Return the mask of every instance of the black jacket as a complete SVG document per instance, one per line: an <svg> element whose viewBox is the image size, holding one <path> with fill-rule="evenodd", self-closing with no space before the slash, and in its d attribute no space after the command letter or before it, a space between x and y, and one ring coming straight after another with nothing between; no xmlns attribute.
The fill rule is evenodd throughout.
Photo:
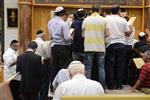
<svg viewBox="0 0 150 100"><path fill-rule="evenodd" d="M19 56L18 55L17 62L17 71L20 72L21 76L21 82L20 91L24 93L36 93L40 91L41 87L41 70L42 66L41 57L37 55L30 51L28 51L23 54Z"/></svg>

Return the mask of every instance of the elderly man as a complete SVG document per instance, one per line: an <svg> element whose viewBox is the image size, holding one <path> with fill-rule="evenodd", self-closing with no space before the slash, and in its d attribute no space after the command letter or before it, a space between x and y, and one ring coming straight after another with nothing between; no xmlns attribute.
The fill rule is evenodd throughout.
<svg viewBox="0 0 150 100"><path fill-rule="evenodd" d="M59 85L56 90L54 94L53 100L60 100L62 96L86 96L99 95L104 94L104 90L101 84L97 82L86 78L85 75L85 66L79 61L72 61L69 66L68 69L70 74L71 80L65 82Z"/></svg>
<svg viewBox="0 0 150 100"><path fill-rule="evenodd" d="M150 50L148 51L146 51L143 56L144 62L145 60L145 66L144 64L140 72L140 75L136 83L133 88L135 89L139 89L143 92L149 94L150 94Z"/></svg>
<svg viewBox="0 0 150 100"><path fill-rule="evenodd" d="M17 40L12 40L10 44L10 46L7 50L3 55L4 63L4 80L6 80L14 74L16 73L16 66L15 66L17 58L17 53L16 53L18 49L19 44Z"/></svg>

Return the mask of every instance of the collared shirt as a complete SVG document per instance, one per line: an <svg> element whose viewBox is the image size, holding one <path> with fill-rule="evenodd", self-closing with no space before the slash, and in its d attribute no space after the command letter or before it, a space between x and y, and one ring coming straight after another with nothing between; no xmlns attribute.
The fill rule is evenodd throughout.
<svg viewBox="0 0 150 100"><path fill-rule="evenodd" d="M32 41L35 41L37 43L38 47L36 50L35 54L39 55L40 56L45 58L46 56L44 48L44 40L42 38L38 37L34 40Z"/></svg>
<svg viewBox="0 0 150 100"><path fill-rule="evenodd" d="M126 44L125 36L125 32L129 32L130 31L127 21L123 18L118 15L110 15L107 17L106 18L108 21L108 23L110 27L109 29L110 35L108 38L109 42L108 45L116 43L121 43Z"/></svg>
<svg viewBox="0 0 150 100"><path fill-rule="evenodd" d="M34 40L32 41L34 41L38 44L38 48L36 50L35 54L36 54L44 58L44 59L49 58L51 57L50 53L51 55L50 42L51 41L45 41L41 38L38 37Z"/></svg>
<svg viewBox="0 0 150 100"><path fill-rule="evenodd" d="M105 33L106 29L109 29L109 27L105 18L101 16L97 13L93 13L92 15L84 19L86 20L83 21L82 28L84 31L84 51L87 52L91 51L92 53L92 51L97 52L105 52Z"/></svg>
<svg viewBox="0 0 150 100"><path fill-rule="evenodd" d="M71 35L69 33L69 27L66 22L61 19L60 17L56 16L48 22L48 26L49 34L52 34L49 36L53 36L50 38L52 38L52 42L51 46L53 47L55 45L70 45L71 43Z"/></svg>
<svg viewBox="0 0 150 100"><path fill-rule="evenodd" d="M10 65L13 64L15 61L16 63L17 58L17 54L12 48L8 48L4 54L3 53L4 65L4 80L6 80L16 73L16 65L12 66Z"/></svg>
<svg viewBox="0 0 150 100"><path fill-rule="evenodd" d="M104 91L100 83L97 82L86 78L85 76L81 74L78 74L74 76L71 80L64 82L63 83L59 85L54 94L53 100L61 100L61 97L64 96L91 96L100 95L104 94Z"/></svg>
<svg viewBox="0 0 150 100"><path fill-rule="evenodd" d="M53 84L54 89L55 89L62 83L68 80L70 80L69 73L68 69L61 69L57 74L55 77L55 78L52 84Z"/></svg>

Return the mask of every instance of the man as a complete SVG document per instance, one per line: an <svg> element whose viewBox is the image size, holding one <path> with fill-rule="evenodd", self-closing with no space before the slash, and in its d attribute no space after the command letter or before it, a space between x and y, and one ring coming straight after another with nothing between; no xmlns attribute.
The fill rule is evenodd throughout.
<svg viewBox="0 0 150 100"><path fill-rule="evenodd" d="M138 89L147 94L150 94L150 51L146 51L144 54L143 59L145 62L145 63L142 68L140 72L140 75L136 83L133 88L136 89Z"/></svg>
<svg viewBox="0 0 150 100"><path fill-rule="evenodd" d="M52 40L51 47L52 64L51 76L52 74L51 78L51 82L52 82L54 78L60 69L65 68L67 67L71 60L71 35L69 33L69 27L65 21L66 21L67 17L68 14L67 14L66 10L62 7L57 7L55 11L55 14L56 16L48 22L48 28L50 36Z"/></svg>
<svg viewBox="0 0 150 100"><path fill-rule="evenodd" d="M70 77L68 69L61 69L57 74L55 78L54 79L53 83L52 83L54 90L62 83L68 80L70 80Z"/></svg>
<svg viewBox="0 0 150 100"><path fill-rule="evenodd" d="M78 60L82 62L83 62L84 54L84 38L82 36L82 23L85 17L86 13L87 12L83 9L78 9L77 11L77 15L79 18L77 20L73 22L71 27L74 29L73 40L72 47L72 51L73 53L72 54L73 60Z"/></svg>
<svg viewBox="0 0 150 100"><path fill-rule="evenodd" d="M102 85L104 89L105 87L105 74L104 65L105 49L105 38L109 36L109 32L108 31L109 27L107 25L105 18L99 15L100 9L99 5L93 5L92 8L92 12L91 16L87 17L83 22L82 28L83 30L84 42L84 50L85 54L84 63L86 67L86 74L87 78L91 79L91 76L92 64L94 57L96 62L95 62L98 69L98 80Z"/></svg>
<svg viewBox="0 0 150 100"><path fill-rule="evenodd" d="M134 47L135 55L133 56L137 57L141 57L143 53L147 51L148 50L150 50L150 47L148 45L146 33L142 32L141 31L138 35L138 37L139 41L135 43Z"/></svg>
<svg viewBox="0 0 150 100"><path fill-rule="evenodd" d="M17 58L17 51L19 46L19 42L16 40L12 40L10 44L10 46L7 50L3 55L4 63L4 80L6 80L16 73L16 66L15 66Z"/></svg>
<svg viewBox="0 0 150 100"><path fill-rule="evenodd" d="M28 44L28 48L26 52L23 54L19 56L18 55L17 62L17 71L19 71L21 75L21 81L20 92L21 90L23 100L39 100L39 94L41 87L41 72L42 66L41 57L38 55L34 54L35 50L36 52L37 47L37 43L33 41L32 42Z"/></svg>
<svg viewBox="0 0 150 100"><path fill-rule="evenodd" d="M86 78L84 74L85 74L85 66L79 61L72 61L69 66L68 68L70 75L71 80L65 82L59 85L54 94L53 100L61 100L61 97L64 96L89 96L100 95L104 94L104 90L101 85L101 84L97 82Z"/></svg>
<svg viewBox="0 0 150 100"><path fill-rule="evenodd" d="M119 16L120 12L120 7L117 5L113 5L111 9L111 11L112 15L107 16L106 19L109 20L108 23L110 27L109 31L110 33L108 46L106 52L106 80L107 88L110 89L114 89L114 88L118 89L122 89L122 83L124 76L125 59L125 36L129 36L130 34L130 30L126 20L123 18Z"/></svg>
<svg viewBox="0 0 150 100"><path fill-rule="evenodd" d="M50 82L50 66L49 68L50 64L50 53L51 53L49 49L50 47L50 45L46 45L48 44L46 43L50 41L44 41L45 32L44 34L43 30L38 30L36 34L37 38L34 40L32 40L36 42L38 46L35 53L36 54L42 57L43 64L42 65L42 85L41 94L41 98L42 100L46 100L46 98L48 98L49 80Z"/></svg>

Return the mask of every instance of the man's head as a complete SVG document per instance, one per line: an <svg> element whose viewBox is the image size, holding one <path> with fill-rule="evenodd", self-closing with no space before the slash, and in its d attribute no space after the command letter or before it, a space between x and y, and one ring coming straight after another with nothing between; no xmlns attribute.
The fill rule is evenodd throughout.
<svg viewBox="0 0 150 100"><path fill-rule="evenodd" d="M80 18L82 18L86 16L86 11L83 9L78 9L77 12L77 16Z"/></svg>
<svg viewBox="0 0 150 100"><path fill-rule="evenodd" d="M63 18L64 21L68 20L67 19L68 14L67 11L62 7L60 6L56 8L55 11L55 15Z"/></svg>
<svg viewBox="0 0 150 100"><path fill-rule="evenodd" d="M10 44L10 46L13 50L17 51L19 46L19 42L16 40L12 40Z"/></svg>
<svg viewBox="0 0 150 100"><path fill-rule="evenodd" d="M104 9L103 12L103 16L106 17L106 16L111 14L111 10L108 8L109 9Z"/></svg>
<svg viewBox="0 0 150 100"><path fill-rule="evenodd" d="M111 8L111 13L114 14L120 14L121 10L119 5L113 5Z"/></svg>
<svg viewBox="0 0 150 100"><path fill-rule="evenodd" d="M71 79L74 75L79 74L83 74L84 76L85 72L85 68L84 64L83 64L79 61L72 61L69 65L68 70L70 74Z"/></svg>
<svg viewBox="0 0 150 100"><path fill-rule="evenodd" d="M145 52L143 56L143 60L146 62L150 61L150 50L149 50Z"/></svg>
<svg viewBox="0 0 150 100"><path fill-rule="evenodd" d="M38 30L36 34L37 37L44 39L45 34L44 34L43 30Z"/></svg>
<svg viewBox="0 0 150 100"><path fill-rule="evenodd" d="M146 33L144 32L140 32L138 35L139 40L145 40L146 38Z"/></svg>
<svg viewBox="0 0 150 100"><path fill-rule="evenodd" d="M99 13L100 11L100 5L95 4L95 5L92 6L92 13L96 12Z"/></svg>
<svg viewBox="0 0 150 100"><path fill-rule="evenodd" d="M35 41L31 41L28 45L28 49L31 49L35 52L38 46L36 42Z"/></svg>

